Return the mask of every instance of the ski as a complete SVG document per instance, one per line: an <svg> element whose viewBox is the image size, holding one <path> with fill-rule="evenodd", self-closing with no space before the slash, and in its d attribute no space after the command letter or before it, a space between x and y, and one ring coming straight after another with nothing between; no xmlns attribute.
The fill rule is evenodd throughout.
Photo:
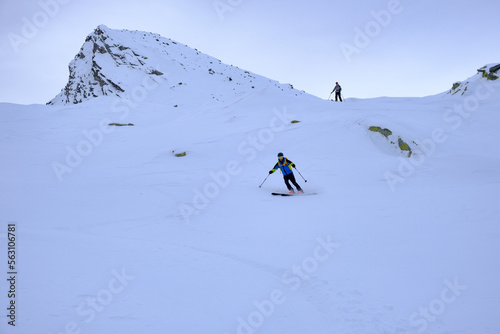
<svg viewBox="0 0 500 334"><path fill-rule="evenodd" d="M278 193L275 192L271 193L272 195L279 196L297 196L310 195L314 195L317 193L303 193L299 194L295 193Z"/></svg>

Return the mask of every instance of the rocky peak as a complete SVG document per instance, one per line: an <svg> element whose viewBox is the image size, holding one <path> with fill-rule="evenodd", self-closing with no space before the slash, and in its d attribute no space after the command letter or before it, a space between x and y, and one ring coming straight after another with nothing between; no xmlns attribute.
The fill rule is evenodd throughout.
<svg viewBox="0 0 500 334"><path fill-rule="evenodd" d="M130 83L120 79L116 74L116 68L124 68L128 71L142 72L143 74L157 77L164 74L147 64L147 57L141 56L130 47L123 44L117 36L110 37L112 30L101 24L95 29L93 33L86 37L85 42L78 53L69 65L69 79L67 84L57 96L47 104L76 104L95 97L114 95L119 96L126 91Z"/></svg>
<svg viewBox="0 0 500 334"><path fill-rule="evenodd" d="M250 91L255 88L269 87L276 90L291 92L296 95L303 94L289 85L282 85L276 81L265 78L226 64L197 50L163 37L157 34L147 32L111 29L100 24L86 39L81 49L69 65L69 79L67 84L55 98L47 104L77 104L100 96L113 96L124 97L148 83L163 84L164 95L172 95L182 84L182 89L191 89L191 93L201 98L223 99L227 96Z"/></svg>

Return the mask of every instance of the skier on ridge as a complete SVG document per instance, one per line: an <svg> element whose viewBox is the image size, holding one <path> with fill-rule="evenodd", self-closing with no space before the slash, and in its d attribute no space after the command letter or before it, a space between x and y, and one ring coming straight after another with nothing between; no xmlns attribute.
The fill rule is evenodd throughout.
<svg viewBox="0 0 500 334"><path fill-rule="evenodd" d="M289 184L290 180L297 189L299 195L303 193L303 191L297 183L291 167L295 167L295 164L287 158L280 152L278 155L278 161L275 165L272 170L269 171L269 175L273 173L279 168L283 175L285 183L288 189L290 194L294 194L294 188Z"/></svg>
<svg viewBox="0 0 500 334"><path fill-rule="evenodd" d="M338 83L339 82L336 82L336 86L334 88L331 93L332 95L335 91L335 101L337 101L337 99L340 99L340 102L342 102L341 93L342 88L341 87Z"/></svg>

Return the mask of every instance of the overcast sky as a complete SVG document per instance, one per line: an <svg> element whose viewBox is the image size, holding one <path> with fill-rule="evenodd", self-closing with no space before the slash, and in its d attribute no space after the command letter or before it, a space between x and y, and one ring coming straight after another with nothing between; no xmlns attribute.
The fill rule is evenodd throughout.
<svg viewBox="0 0 500 334"><path fill-rule="evenodd" d="M500 29L500 0L342 0L84 0L0 0L0 101L27 104L48 102L64 87L68 79L68 64L78 52L86 37L101 23L115 29L141 30L156 33L197 49L222 61L284 83L291 83L296 88L326 99L337 81L342 85L344 97L413 96L425 96L442 92L450 88L453 82L465 79L475 73L477 68L488 63L500 62L500 44L498 40Z"/></svg>

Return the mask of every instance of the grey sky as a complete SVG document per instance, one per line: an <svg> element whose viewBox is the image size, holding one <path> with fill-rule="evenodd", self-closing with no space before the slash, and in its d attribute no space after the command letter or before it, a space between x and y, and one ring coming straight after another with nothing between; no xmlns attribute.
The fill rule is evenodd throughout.
<svg viewBox="0 0 500 334"><path fill-rule="evenodd" d="M68 78L68 64L78 52L86 37L101 23L115 29L142 30L161 34L236 66L279 81L326 99L337 80L342 85L344 97L409 96L425 96L445 91L455 81L464 79L474 74L476 69L487 63L500 62L500 45L498 41L500 0L456 0L452 1L422 0L355 0L351 1L323 0L298 1L294 0L143 0L139 1L123 0L0 0L0 101L27 104L48 102L63 88Z"/></svg>

